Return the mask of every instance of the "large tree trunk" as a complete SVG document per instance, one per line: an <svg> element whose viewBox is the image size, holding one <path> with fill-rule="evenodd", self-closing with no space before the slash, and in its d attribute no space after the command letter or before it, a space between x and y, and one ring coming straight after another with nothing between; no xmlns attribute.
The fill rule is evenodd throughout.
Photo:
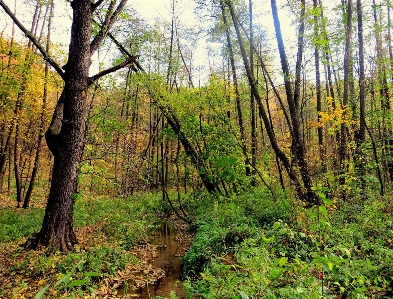
<svg viewBox="0 0 393 299"><path fill-rule="evenodd" d="M85 128L86 101L88 89L88 74L90 63L90 39L92 31L92 6L89 0L72 1L73 15L73 22L71 32L71 38L68 61L65 67L65 86L63 92L64 102L63 117L59 134L50 141L52 143L51 150L54 155L54 163L51 187L42 228L30 246L36 248L40 245L46 246L50 245L64 252L71 250L77 242L73 229L73 208L77 183L78 169L82 154Z"/></svg>
<svg viewBox="0 0 393 299"><path fill-rule="evenodd" d="M111 1L104 20L99 31L90 43L92 36L92 13L104 2L99 0L95 3L90 0L75 0L70 3L73 10L73 19L67 64L61 69L32 33L25 28L2 0L0 0L0 6L10 16L14 22L29 39L62 78L65 85L52 117L51 125L45 135L48 146L54 157L54 164L49 197L41 230L27 247L36 248L40 246L51 246L65 252L73 248L77 241L73 229L73 205L75 200L77 185L78 167L83 153L85 130L85 116L87 108L86 100L89 86L101 77L120 69L131 63L136 63L137 56L132 56L117 65L102 71L91 77L88 76L92 56L106 36L126 4L128 0L121 0L115 10L116 1Z"/></svg>

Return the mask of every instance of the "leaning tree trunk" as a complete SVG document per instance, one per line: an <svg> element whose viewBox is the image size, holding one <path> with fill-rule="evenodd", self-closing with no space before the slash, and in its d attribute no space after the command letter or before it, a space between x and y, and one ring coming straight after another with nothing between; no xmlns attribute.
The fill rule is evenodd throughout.
<svg viewBox="0 0 393 299"><path fill-rule="evenodd" d="M249 176L251 175L250 164L246 142L244 121L243 120L243 114L241 104L240 92L239 91L237 75L233 48L228 25L227 19L225 14L224 7L220 7L222 8L222 14L223 20L226 30L226 34L227 46L229 57L231 68L232 77L234 89L235 97L236 108L240 133L241 143L241 147L245 160L246 175Z"/></svg>
<svg viewBox="0 0 393 299"><path fill-rule="evenodd" d="M292 90L292 84L290 80L291 76L288 63L283 40L280 22L278 14L277 5L275 0L271 0L272 12L281 64L284 77L284 84L290 116L292 124L292 153L297 163L306 193L305 194L305 201L311 205L318 204L319 200L313 190L312 191L313 184L306 157L306 151L300 128L300 108L299 110L301 74L302 60L304 52L305 13L305 1L301 0L301 10L300 23L298 35L298 45L294 87Z"/></svg>
<svg viewBox="0 0 393 299"><path fill-rule="evenodd" d="M254 187L256 184L255 178L256 174L257 154L257 140L256 114L255 107L256 109L255 97L251 89L250 96L250 114L251 136L251 158L252 176L251 183ZM250 70L253 75L254 73L254 61L253 44L254 40L253 27L253 5L252 0L249 0L249 15L250 45ZM257 80L258 82L258 77Z"/></svg>
<svg viewBox="0 0 393 299"><path fill-rule="evenodd" d="M220 4L223 8L225 4L228 6L232 19L236 34L238 40L247 77L251 88L255 97L258 108L259 113L264 123L266 132L269 138L272 148L279 159L283 164L293 184L299 199L303 200L308 206L310 206L319 204L319 201L315 194L310 190L310 192L307 190L304 192L297 175L294 171L288 158L279 146L272 127L271 126L268 116L262 103L261 97L260 97L253 74L252 74L247 55L240 31L238 20L236 15L232 4L230 0L225 1L221 0Z"/></svg>

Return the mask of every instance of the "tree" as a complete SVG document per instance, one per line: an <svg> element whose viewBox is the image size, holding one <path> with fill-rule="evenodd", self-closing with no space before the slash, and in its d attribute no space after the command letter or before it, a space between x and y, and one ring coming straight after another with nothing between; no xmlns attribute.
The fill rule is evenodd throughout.
<svg viewBox="0 0 393 299"><path fill-rule="evenodd" d="M287 101L290 106L292 104L294 111L289 111L294 115L291 115L291 124L292 122L291 132L293 140L292 143L296 143L292 150L300 169L301 178L303 182L303 187L288 158L278 144L274 131L265 108L262 103L255 79L250 66L240 29L239 21L236 15L233 4L230 0L225 1L221 0L220 3L223 11L225 11L224 7L227 6L229 10L235 30L248 80L251 89L257 104L259 114L263 122L272 147L277 157L283 164L294 186L298 196L303 201L309 206L318 205L319 201L316 195L312 190L312 184L311 179L304 156L304 145L300 135L300 130L298 114L298 107L295 108L294 103L298 99L300 79L300 69L301 59L297 64L297 79L295 85L295 94L293 97L291 86L287 90L287 85L290 84L289 79L285 79L286 91L290 91ZM277 35L280 34L281 40L281 45L279 41L280 54L286 54L282 52L283 47L281 31L277 29ZM273 15L275 20L275 24L279 25L277 17L277 9L273 10ZM289 70L285 57L286 69L285 75L289 77ZM302 42L299 42L299 53L301 53ZM293 132L295 124L297 127L296 132ZM262 62L261 56L257 58ZM272 6L276 4L272 1Z"/></svg>
<svg viewBox="0 0 393 299"><path fill-rule="evenodd" d="M73 11L73 17L67 64L61 68L40 44L32 33L25 28L2 0L0 0L0 5L3 9L13 20L19 28L39 50L44 57L62 78L64 82L64 88L54 112L51 124L45 136L48 146L54 157L53 171L50 192L43 222L40 232L34 237L28 247L36 249L41 245L46 246L51 246L64 252L72 250L77 241L73 228L73 206L75 201L78 172L78 167L83 153L85 130L85 117L87 109L88 88L101 77L117 70L135 61L136 57L128 58L118 65L105 70L91 77L88 75L91 63L91 58L115 22L128 0L121 0L116 8L116 1L110 1L104 20L97 34L93 36L93 12L103 4L104 0L99 0L93 4L90 0L75 0L70 3Z"/></svg>
<svg viewBox="0 0 393 299"><path fill-rule="evenodd" d="M322 100L321 84L320 73L320 52L318 43L316 41L314 48L315 70L316 83L315 81L316 89L317 110L318 116L317 118L318 126L317 130L318 134L318 142L321 162L322 164L322 171L325 172L326 170L325 155L326 155L325 151L325 147L323 137L323 125L321 124ZM314 38L317 38L319 35L319 17L317 13L318 5L318 0L313 0L314 18Z"/></svg>
<svg viewBox="0 0 393 299"><path fill-rule="evenodd" d="M357 6L358 28L358 38L359 42L358 46L359 52L359 102L360 110L359 114L360 120L360 124L359 128L355 133L355 140L357 147L358 154L358 158L362 159L361 146L365 142L366 136L365 110L365 96L366 98L365 89L366 87L365 82L364 51L363 28L363 21L362 4L361 0L357 0ZM358 161L359 163L359 175L364 175L364 166L362 161Z"/></svg>
<svg viewBox="0 0 393 299"><path fill-rule="evenodd" d="M36 152L34 160L34 164L31 175L29 184L24 199L23 206L21 207L25 208L29 207L31 197L38 172L39 166L39 159L41 151L45 130L44 125L45 127L45 119L44 115L47 104L48 90L49 63L46 61L44 72L44 87L42 99L42 107L40 115L40 120ZM51 23L53 15L54 4L53 0L47 4L47 13L50 7L48 23L48 29L46 41L46 51L49 52L50 40L50 33Z"/></svg>
<svg viewBox="0 0 393 299"><path fill-rule="evenodd" d="M231 68L232 77L234 89L236 106L237 115L240 134L242 151L245 158L246 175L251 175L250 166L249 167L250 162L248 157L248 153L246 143L245 130L244 126L243 115L239 90L238 83L236 68L235 64L234 53L231 39L230 34L228 22L225 13L224 7L222 5L222 15L226 33L227 46Z"/></svg>
<svg viewBox="0 0 393 299"><path fill-rule="evenodd" d="M340 132L341 140L339 153L341 177L340 180L340 185L345 185L345 175L347 168L348 158L348 124L347 126L348 110L347 112L348 107L350 92L350 80L352 79L350 75L351 73L350 68L352 68L351 53L352 26L352 16L353 10L352 5L352 1L348 0L347 4L346 19L346 36L345 41L344 64L344 85L342 105L343 112L342 116L343 120L341 124L341 134ZM345 196L344 192L342 196Z"/></svg>
<svg viewBox="0 0 393 299"><path fill-rule="evenodd" d="M298 164L300 173L306 192L305 201L310 204L317 204L318 200L315 194L312 190L312 181L306 157L306 151L300 128L300 109L299 105L300 97L301 70L304 47L305 15L305 1L301 0L301 10L300 23L298 35L298 41L297 58L295 70L295 80L293 88L290 80L291 76L288 63L281 31L280 21L278 15L276 0L271 0L272 13L276 35L282 70L284 77L284 84L292 127L291 135L292 139L292 152L297 164Z"/></svg>

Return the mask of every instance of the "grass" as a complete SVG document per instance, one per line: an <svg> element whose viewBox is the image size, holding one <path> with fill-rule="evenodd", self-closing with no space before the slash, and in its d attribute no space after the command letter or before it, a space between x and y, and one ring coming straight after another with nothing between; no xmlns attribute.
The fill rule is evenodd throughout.
<svg viewBox="0 0 393 299"><path fill-rule="evenodd" d="M30 236L39 229L41 223L43 218L44 212L42 208L32 208L26 211L25 209L11 208L7 209L3 207L0 211L0 246L5 246L5 244L16 241L22 238L26 238Z"/></svg>
<svg viewBox="0 0 393 299"><path fill-rule="evenodd" d="M43 208L18 209L11 207L2 207L0 211L0 244L1 248L0 257L0 298L72 298L116 296L124 292L131 294L140 286L157 279L163 274L162 270L149 267L149 261L155 254L153 247L137 245L144 243L155 226L160 196L152 194L145 194L127 198L79 198L75 204L74 221L79 244L75 247L75 251L65 255L59 252L49 254L47 250L36 251L25 250L20 246L33 233L39 230L44 212Z"/></svg>

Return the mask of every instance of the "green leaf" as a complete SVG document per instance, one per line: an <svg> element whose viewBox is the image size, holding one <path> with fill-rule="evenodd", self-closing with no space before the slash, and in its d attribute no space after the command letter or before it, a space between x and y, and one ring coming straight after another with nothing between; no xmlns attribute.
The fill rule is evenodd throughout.
<svg viewBox="0 0 393 299"><path fill-rule="evenodd" d="M243 292L239 290L240 291L238 291L241 296L242 299L250 299L248 295Z"/></svg>
<svg viewBox="0 0 393 299"><path fill-rule="evenodd" d="M287 263L288 259L287 257L281 257L279 260L279 266L281 266L281 267L285 265Z"/></svg>
<svg viewBox="0 0 393 299"><path fill-rule="evenodd" d="M54 286L54 288L55 288L61 284L61 283L65 283L66 284L68 282L72 275L72 273L68 273L66 274L59 280L58 280Z"/></svg>
<svg viewBox="0 0 393 299"><path fill-rule="evenodd" d="M100 277L101 275L101 273L93 272L85 272L84 275L84 277Z"/></svg>
<svg viewBox="0 0 393 299"><path fill-rule="evenodd" d="M272 268L269 274L269 279L272 280L276 279L278 277L282 274L284 270L281 268Z"/></svg>
<svg viewBox="0 0 393 299"><path fill-rule="evenodd" d="M330 198L323 197L322 199L325 204L330 205L332 204L332 200L328 199Z"/></svg>
<svg viewBox="0 0 393 299"><path fill-rule="evenodd" d="M282 235L286 233L287 233L287 228L282 228L281 230L280 228L279 234Z"/></svg>
<svg viewBox="0 0 393 299"><path fill-rule="evenodd" d="M328 218L328 213L326 207L322 206L320 206L319 209L319 211L323 214L325 218Z"/></svg>
<svg viewBox="0 0 393 299"><path fill-rule="evenodd" d="M89 282L91 280L87 279L84 279L80 280L76 280L71 282L68 286L70 287L74 287L81 286Z"/></svg>
<svg viewBox="0 0 393 299"><path fill-rule="evenodd" d="M330 262L329 262L326 264L329 270L332 271L333 269L333 264Z"/></svg>
<svg viewBox="0 0 393 299"><path fill-rule="evenodd" d="M268 238L264 235L262 235L262 242L265 244L269 243L271 240L271 238Z"/></svg>
<svg viewBox="0 0 393 299"><path fill-rule="evenodd" d="M47 285L43 288L35 295L34 299L39 299L43 298L44 295L48 288L49 288L50 284Z"/></svg>
<svg viewBox="0 0 393 299"><path fill-rule="evenodd" d="M273 229L275 229L275 230L279 228L281 225L281 223L279 222L275 222L273 225Z"/></svg>

